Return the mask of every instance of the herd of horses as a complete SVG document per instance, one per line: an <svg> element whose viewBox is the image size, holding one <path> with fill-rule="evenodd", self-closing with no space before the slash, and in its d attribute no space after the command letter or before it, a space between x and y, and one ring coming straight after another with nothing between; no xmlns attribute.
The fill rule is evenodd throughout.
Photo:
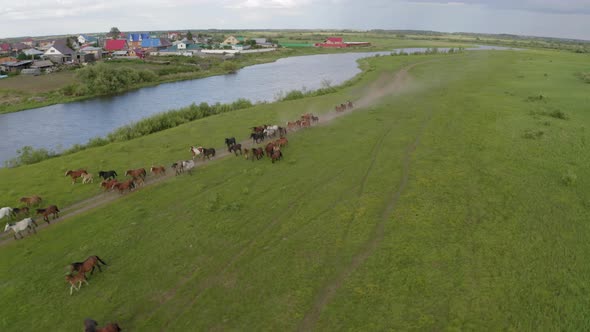
<svg viewBox="0 0 590 332"><path fill-rule="evenodd" d="M242 148L242 144L238 143L234 137L226 138L225 143L229 153L242 156L247 160L261 160L265 155L270 158L272 163L279 161L283 158L282 149L288 145L287 132L308 127L320 121L318 117L310 113L305 113L298 120L286 123L286 128L276 125L264 125L253 127L250 137L254 144L259 144L267 140L272 139L263 147ZM25 238L22 232L26 231L35 233L38 225L30 215L31 207L40 205L43 201L40 196L35 195L28 197L23 197L19 201L27 205L16 208L6 207L0 209L0 220L5 217L14 218L20 215L29 216L18 222L6 224L5 231L13 230L15 240L19 234L21 238ZM131 177L124 181L119 181L116 170L99 171L98 176L102 179L100 186L105 191L117 190L122 194L143 185L147 176L147 171L143 168L126 170L125 175ZM74 290L79 291L83 283L89 285L86 273L93 274L96 267L102 272L100 264L108 265L97 255L88 257L84 262L75 262L69 265L69 271L64 278L70 285L70 296ZM192 159L178 161L170 165L177 175L186 172L192 175L192 170L196 165L194 160L198 157L209 160L216 155L216 149L191 146ZM111 332L122 331L117 323L110 323L104 327L100 328L95 320L88 318L84 320L85 332ZM64 175L71 177L73 185L81 178L83 183L93 183L93 175L83 168L76 170L68 170ZM36 215L42 215L44 220L49 224L49 217L58 218L60 211L56 205L50 205L45 208L36 208ZM166 168L162 166L152 166L149 171L155 176L161 176L166 174ZM353 107L351 101L335 107L337 113Z"/></svg>
<svg viewBox="0 0 590 332"><path fill-rule="evenodd" d="M352 102L350 101L345 102L347 103L343 103L339 105L336 105L335 107L335 111L338 113L343 112L347 110L352 109L354 106Z"/></svg>
<svg viewBox="0 0 590 332"><path fill-rule="evenodd" d="M13 208L11 207L6 207L0 208L0 220L6 217L11 220L13 220L20 216L25 216L25 218L17 222L8 222L5 226L4 232L13 231L14 238L18 239L17 235L19 235L21 239L24 238L23 231L27 230L29 235L32 231L36 233L37 222L31 217L31 207L40 205L43 199L39 196L35 195L30 197L24 197L19 200L27 205ZM44 208L35 208L35 215L39 215L42 216L44 221L50 224L49 216L53 217L53 220L59 218L59 208L55 205L50 205Z"/></svg>

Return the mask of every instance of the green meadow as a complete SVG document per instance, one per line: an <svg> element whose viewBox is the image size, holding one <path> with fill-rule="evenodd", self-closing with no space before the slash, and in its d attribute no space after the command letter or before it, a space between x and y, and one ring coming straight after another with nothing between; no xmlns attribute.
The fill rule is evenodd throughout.
<svg viewBox="0 0 590 332"><path fill-rule="evenodd" d="M130 193L111 203L70 218L17 241L0 245L0 331L79 331L86 316L102 322L116 321L126 331L283 330L377 331L390 330L590 330L589 297L590 251L588 142L590 87L579 75L590 70L588 57L562 51L485 51L450 55L412 56L383 56L362 61L363 74L351 85L329 95L264 105L210 117L130 141L103 146L13 169L0 169L0 205L15 205L22 195L39 194L50 204L66 206L101 193L97 185L71 185L64 171L87 166L91 172L113 168L122 175L126 169L162 164L190 158L189 145L221 147L225 136L247 137L251 126L263 123L283 123L307 112L326 114L341 100L357 100L386 87L397 71L415 63L404 86L363 109L318 126L289 135L289 146L284 149L284 160L272 165L269 159L253 162L231 156L209 162L191 175L178 176ZM65 265L97 254L109 264L71 296L64 278Z"/></svg>

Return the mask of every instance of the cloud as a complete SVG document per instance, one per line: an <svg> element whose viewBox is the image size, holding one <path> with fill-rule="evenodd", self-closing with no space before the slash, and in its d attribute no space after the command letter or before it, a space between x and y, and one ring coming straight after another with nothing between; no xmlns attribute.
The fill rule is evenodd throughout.
<svg viewBox="0 0 590 332"><path fill-rule="evenodd" d="M456 2L440 0L405 0L406 3L423 4L454 5L452 4L477 5L493 9L519 10L535 12L557 13L564 14L590 14L590 0L567 0L563 1L555 0L464 0L460 2Z"/></svg>
<svg viewBox="0 0 590 332"><path fill-rule="evenodd" d="M291 9L299 7L310 4L312 0L240 0L238 1L231 1L225 4L223 7L233 9Z"/></svg>

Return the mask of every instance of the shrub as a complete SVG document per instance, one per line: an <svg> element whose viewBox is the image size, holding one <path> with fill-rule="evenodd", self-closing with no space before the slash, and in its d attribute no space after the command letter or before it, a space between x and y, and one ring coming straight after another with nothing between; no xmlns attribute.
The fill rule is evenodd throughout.
<svg viewBox="0 0 590 332"><path fill-rule="evenodd" d="M13 158L9 160L5 161L5 167L16 167L24 165L33 164L41 161L47 159L51 158L58 155L56 152L42 148L38 149L35 149L31 146L25 146L17 151L17 157Z"/></svg>
<svg viewBox="0 0 590 332"><path fill-rule="evenodd" d="M574 185L577 179L577 175L571 170L568 170L567 172L562 175L562 183L567 186L569 186Z"/></svg>
<svg viewBox="0 0 590 332"><path fill-rule="evenodd" d="M551 111L548 115L554 118L559 119L566 120L569 118L566 113L560 110L553 110L555 111Z"/></svg>

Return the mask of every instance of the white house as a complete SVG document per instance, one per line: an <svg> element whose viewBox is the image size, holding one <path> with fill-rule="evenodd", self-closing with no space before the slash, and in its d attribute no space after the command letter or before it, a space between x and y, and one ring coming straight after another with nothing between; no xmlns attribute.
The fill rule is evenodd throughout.
<svg viewBox="0 0 590 332"><path fill-rule="evenodd" d="M75 52L65 45L61 43L56 43L48 49L44 54L44 57L50 58L53 61L59 63L63 63L68 61L72 61L72 58Z"/></svg>

